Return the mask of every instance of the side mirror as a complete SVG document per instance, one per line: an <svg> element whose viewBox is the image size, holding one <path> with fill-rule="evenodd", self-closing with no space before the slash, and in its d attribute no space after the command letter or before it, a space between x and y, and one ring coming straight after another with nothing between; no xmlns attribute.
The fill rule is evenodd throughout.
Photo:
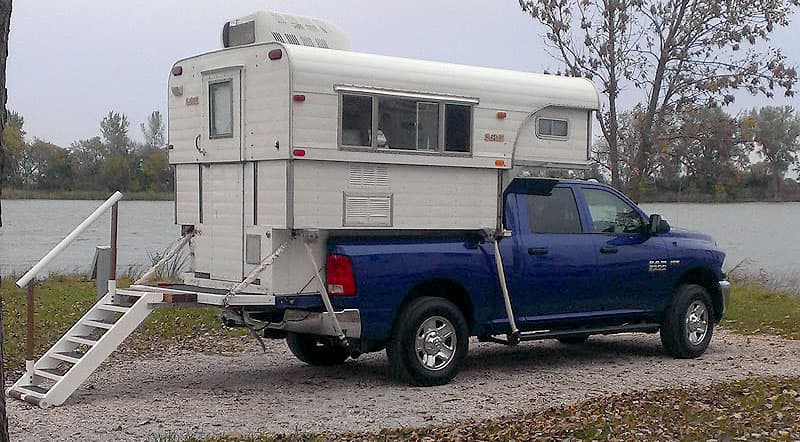
<svg viewBox="0 0 800 442"><path fill-rule="evenodd" d="M669 223L665 220L662 219L661 215L657 214L651 214L649 220L649 224L648 229L650 234L653 235L668 233L670 229Z"/></svg>

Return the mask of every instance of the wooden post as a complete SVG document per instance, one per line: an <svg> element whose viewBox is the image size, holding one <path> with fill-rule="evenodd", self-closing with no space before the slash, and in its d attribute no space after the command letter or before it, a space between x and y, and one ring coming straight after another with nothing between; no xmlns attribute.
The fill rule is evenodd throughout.
<svg viewBox="0 0 800 442"><path fill-rule="evenodd" d="M27 316L26 339L26 360L33 360L34 348L34 290L35 282L33 280L27 284Z"/></svg>
<svg viewBox="0 0 800 442"><path fill-rule="evenodd" d="M118 202L113 204L111 214L111 249L110 264L109 279L116 281L117 256L117 238L118 216Z"/></svg>

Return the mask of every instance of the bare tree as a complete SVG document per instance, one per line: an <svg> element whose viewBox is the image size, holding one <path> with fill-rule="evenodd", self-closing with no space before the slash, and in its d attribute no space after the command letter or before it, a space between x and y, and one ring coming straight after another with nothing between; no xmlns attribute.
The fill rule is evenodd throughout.
<svg viewBox="0 0 800 442"><path fill-rule="evenodd" d="M6 78L6 64L8 53L8 41L12 8L12 0L0 0L0 102L2 102L2 112L0 112L0 199L2 199L2 188L4 181L6 156L2 141L2 135L6 125L7 117L6 107L7 101ZM7 414L6 413L5 390L4 361L3 342L2 299L0 299L0 384L3 390L0 394L0 442L5 442L9 441ZM2 227L2 210L0 206L0 227Z"/></svg>
<svg viewBox="0 0 800 442"><path fill-rule="evenodd" d="M601 128L609 146L609 166L612 171L620 166L613 164L618 141L617 98L627 85L646 93L641 120L639 147L631 160L633 173L627 187L634 197L638 195L641 179L652 173L654 146L668 115L685 107L727 104L734 100L733 91L741 89L771 97L776 89L782 89L785 95L792 96L797 75L780 51L764 46L775 27L788 25L792 8L800 4L800 0L745 0L734 2L702 0L519 0L521 7L544 26L547 39L556 57L566 68L566 74L593 78L608 99L608 107L600 116Z"/></svg>

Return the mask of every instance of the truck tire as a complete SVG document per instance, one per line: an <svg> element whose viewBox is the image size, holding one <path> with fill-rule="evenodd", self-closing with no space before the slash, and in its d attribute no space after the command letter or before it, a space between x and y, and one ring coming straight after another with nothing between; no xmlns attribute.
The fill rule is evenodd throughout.
<svg viewBox="0 0 800 442"><path fill-rule="evenodd" d="M713 306L710 296L704 287L694 284L685 284L678 287L665 313L662 327L660 331L662 345L666 353L676 358L686 359L698 357L705 352L711 340L714 326Z"/></svg>
<svg viewBox="0 0 800 442"><path fill-rule="evenodd" d="M337 345L327 338L314 335L292 333L288 333L286 338L287 344L291 352L301 361L307 364L315 366L326 366L342 364L349 356L346 348Z"/></svg>
<svg viewBox="0 0 800 442"><path fill-rule="evenodd" d="M398 314L391 339L386 348L391 372L393 376L417 386L432 386L445 384L452 380L460 369L468 351L469 330L465 317L458 307L446 299L434 297L421 297L414 300Z"/></svg>

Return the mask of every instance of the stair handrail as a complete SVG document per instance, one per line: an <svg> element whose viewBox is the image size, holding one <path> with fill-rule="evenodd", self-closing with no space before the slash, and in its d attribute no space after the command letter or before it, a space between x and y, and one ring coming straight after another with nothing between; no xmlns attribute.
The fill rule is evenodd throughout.
<svg viewBox="0 0 800 442"><path fill-rule="evenodd" d="M81 223L75 228L43 257L27 272L18 280L16 281L16 285L21 288L25 286L42 271L42 269L46 266L56 257L85 230L116 203L123 198L123 193L116 191Z"/></svg>

